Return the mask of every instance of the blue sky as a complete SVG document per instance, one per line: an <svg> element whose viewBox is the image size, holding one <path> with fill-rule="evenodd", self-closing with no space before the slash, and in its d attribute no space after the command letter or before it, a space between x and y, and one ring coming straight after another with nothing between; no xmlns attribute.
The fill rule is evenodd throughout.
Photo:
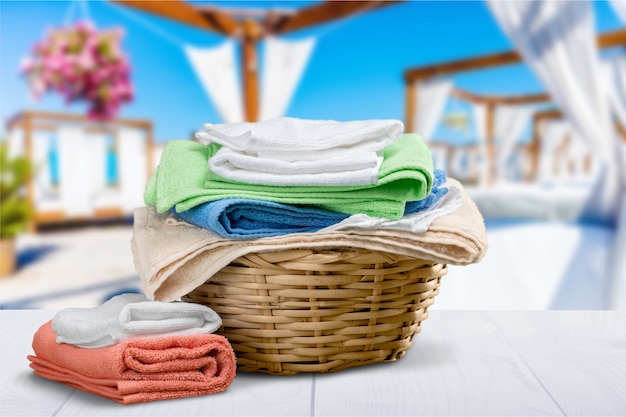
<svg viewBox="0 0 626 417"><path fill-rule="evenodd" d="M482 1L421 1L401 3L336 22L292 34L291 38L316 35L318 40L308 66L288 109L287 115L300 118L346 120L378 118L404 119L404 94L403 73L407 68L511 49L511 44L499 28ZM183 44L206 47L218 44L225 38L106 2L28 1L24 2L0 0L0 115L3 120L24 109L82 112L86 107L80 103L67 109L59 96L49 95L37 102L29 98L27 86L18 73L19 62L29 53L32 44L42 38L46 29L72 22L86 14L101 29L122 25L126 31L123 45L131 60L136 97L133 103L124 107L119 116L151 119L155 125L155 140L160 141L187 137L205 122L220 123L220 118L184 56ZM504 68L461 74L454 79L457 86L479 93L516 94L544 91L542 86L524 65L516 65ZM594 3L596 23L599 32L614 30L621 27L608 2ZM212 2L218 6L265 8L270 7L299 8L314 2Z"/></svg>

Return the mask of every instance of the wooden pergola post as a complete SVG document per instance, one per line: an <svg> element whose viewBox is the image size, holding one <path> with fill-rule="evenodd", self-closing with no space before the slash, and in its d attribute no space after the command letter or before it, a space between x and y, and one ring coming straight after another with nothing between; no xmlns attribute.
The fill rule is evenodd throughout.
<svg viewBox="0 0 626 417"><path fill-rule="evenodd" d="M415 120L416 115L417 101L417 96L418 94L416 82L407 83L406 90L405 115L405 132L415 132L417 120Z"/></svg>
<svg viewBox="0 0 626 417"><path fill-rule="evenodd" d="M485 139L486 143L487 161L486 176L485 182L487 186L493 185L496 174L494 136L494 124L495 102L488 102L486 105L486 135Z"/></svg>
<svg viewBox="0 0 626 417"><path fill-rule="evenodd" d="M243 22L243 37L241 42L242 56L243 80L243 96L245 120L249 122L254 122L258 120L259 114L259 97L258 74L257 45L257 40L260 35L258 25L252 20L249 19Z"/></svg>

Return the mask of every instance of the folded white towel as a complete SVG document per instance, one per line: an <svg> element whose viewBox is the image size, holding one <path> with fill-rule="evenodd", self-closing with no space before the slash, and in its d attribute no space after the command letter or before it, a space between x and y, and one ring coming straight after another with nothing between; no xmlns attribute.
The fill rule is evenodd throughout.
<svg viewBox="0 0 626 417"><path fill-rule="evenodd" d="M358 169L354 169L348 161L343 161L352 170L341 170L341 162L328 161L318 164L312 161L288 162L255 158L250 158L247 162L245 156L241 155L234 160L221 157L215 160L222 148L214 157L209 160L209 170L220 176L235 181L254 184L277 186L364 186L377 184L379 169L384 158L374 155L374 165ZM358 167L358 163L353 165Z"/></svg>
<svg viewBox="0 0 626 417"><path fill-rule="evenodd" d="M373 151L361 152L357 154L347 153L338 155L331 153L324 158L306 159L287 161L270 157L260 157L252 153L247 153L236 151L223 147L217 151L209 161L209 168L216 173L221 166L230 167L229 169L238 169L271 173L296 174L313 174L329 172L339 172L352 171L377 167L382 159ZM316 152L308 152L309 155Z"/></svg>
<svg viewBox="0 0 626 417"><path fill-rule="evenodd" d="M400 120L370 120L341 122L329 120L308 120L284 117L280 117L261 122L252 123L204 124L205 131L197 132L195 136L200 143L206 144L214 142L234 150L247 152L256 151L281 150L290 151L296 150L305 151L310 151L343 148L380 151L394 142L402 134L404 126Z"/></svg>
<svg viewBox="0 0 626 417"><path fill-rule="evenodd" d="M85 348L93 348L109 346L128 338L214 333L222 324L221 319L213 310L200 304L180 302L162 302L148 301L144 295L136 294L122 294L112 298L100 306L91 308L69 308L59 311L52 320L52 328L56 335L57 342L71 344Z"/></svg>

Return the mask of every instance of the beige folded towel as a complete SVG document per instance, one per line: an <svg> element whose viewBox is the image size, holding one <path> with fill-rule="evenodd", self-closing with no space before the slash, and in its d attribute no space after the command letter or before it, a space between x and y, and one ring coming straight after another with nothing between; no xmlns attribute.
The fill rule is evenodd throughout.
<svg viewBox="0 0 626 417"><path fill-rule="evenodd" d="M160 301L174 301L198 287L238 257L254 252L270 252L299 249L360 248L404 255L454 265L464 265L480 262L487 248L486 232L483 219L476 206L463 190L463 202L457 211L434 220L426 232L419 234L407 231L387 229L349 229L331 232L303 233L256 239L230 239L221 237L206 230L184 223L177 222L167 214L158 214L152 206L135 209L133 237L131 243L136 269L140 276L144 292L149 299Z"/></svg>

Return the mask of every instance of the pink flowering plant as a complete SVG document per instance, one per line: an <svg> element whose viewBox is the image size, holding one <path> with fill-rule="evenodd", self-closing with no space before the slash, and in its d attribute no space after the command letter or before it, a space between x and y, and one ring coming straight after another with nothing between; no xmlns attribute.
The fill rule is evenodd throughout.
<svg viewBox="0 0 626 417"><path fill-rule="evenodd" d="M87 115L91 120L105 121L114 118L122 104L129 102L133 99L133 90L130 80L130 63L119 45L124 32L119 28L107 31L97 31L90 22L78 22L74 27L55 29L48 33L42 41L34 45L32 55L24 59L21 70L27 79L34 97L39 98L44 92L55 91L64 96L67 103L75 101L86 101L89 106Z"/></svg>

